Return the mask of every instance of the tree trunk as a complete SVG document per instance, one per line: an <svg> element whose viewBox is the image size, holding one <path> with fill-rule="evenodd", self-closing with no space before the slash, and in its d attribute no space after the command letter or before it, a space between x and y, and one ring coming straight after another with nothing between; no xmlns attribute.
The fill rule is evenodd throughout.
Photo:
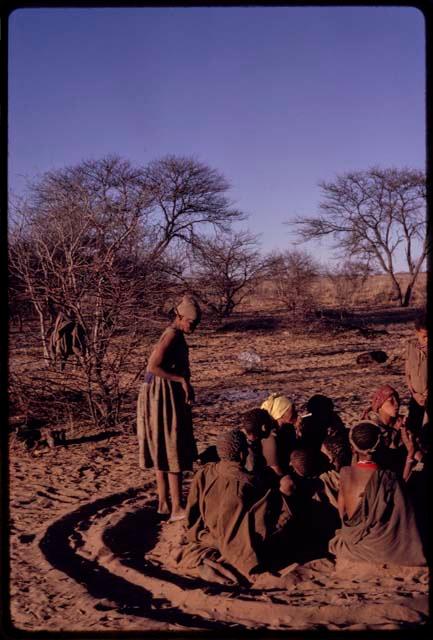
<svg viewBox="0 0 433 640"><path fill-rule="evenodd" d="M101 415L101 422L104 427L109 427L114 426L114 419L113 404L111 395L112 391L108 384L104 381L102 371L102 362L98 362L94 369L97 387L99 391L99 400L95 401Z"/></svg>
<svg viewBox="0 0 433 640"><path fill-rule="evenodd" d="M401 305L403 307L409 307L411 298L412 296L413 289L413 285L411 282L407 287L405 292L403 298Z"/></svg>
<svg viewBox="0 0 433 640"><path fill-rule="evenodd" d="M43 350L44 359L47 367L50 365L51 361L47 346L45 323L44 317L42 312L37 306L36 308L39 318L39 322L41 339Z"/></svg>
<svg viewBox="0 0 433 640"><path fill-rule="evenodd" d="M409 307L415 283L426 255L426 248L419 258L415 267L412 273L411 278L408 284L405 292L403 297L402 306L405 307Z"/></svg>
<svg viewBox="0 0 433 640"><path fill-rule="evenodd" d="M403 298L401 289L400 285L395 277L393 273L389 273L390 279L391 279L393 295L393 300L397 300L399 302L400 306L403 306Z"/></svg>

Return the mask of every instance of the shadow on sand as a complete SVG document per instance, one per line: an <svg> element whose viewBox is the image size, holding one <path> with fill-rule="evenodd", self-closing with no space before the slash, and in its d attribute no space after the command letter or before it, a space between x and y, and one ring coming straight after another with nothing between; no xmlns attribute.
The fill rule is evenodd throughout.
<svg viewBox="0 0 433 640"><path fill-rule="evenodd" d="M115 510L126 500L132 499L142 492L141 489L132 489L100 499L85 505L61 518L49 527L39 544L40 548L48 562L55 568L63 572L86 588L90 595L98 599L106 599L115 603L117 612L159 621L163 623L173 623L192 628L212 629L241 630L243 626L209 620L198 615L187 614L172 605L170 601L162 598L154 598L150 591L110 572L95 561L87 559L76 553L70 545L70 540L77 537L76 530L86 529L90 520L99 512L103 511L104 515ZM206 588L207 593L213 592L214 587L203 581L189 579L159 568L142 558L156 543L159 521L153 502L149 506L127 515L115 526L105 532L103 541L121 560L124 565L134 568L146 575L172 581L182 588ZM103 603L95 603L95 609L103 610ZM215 587L215 592L221 592L219 588Z"/></svg>
<svg viewBox="0 0 433 640"><path fill-rule="evenodd" d="M61 443L62 445L81 444L91 442L97 442L102 441L115 436L122 434L122 431L116 430L112 430L110 431L103 431L99 433L86 436L82 436L77 438L68 439Z"/></svg>
<svg viewBox="0 0 433 640"><path fill-rule="evenodd" d="M281 327L281 321L279 318L271 316L266 316L264 317L259 317L234 319L218 327L216 331L220 333L228 332L263 331L273 331Z"/></svg>
<svg viewBox="0 0 433 640"><path fill-rule="evenodd" d="M413 323L420 310L416 308L407 308L397 307L392 309L374 309L359 311L355 314L356 318L368 324L379 324L386 325L396 323Z"/></svg>

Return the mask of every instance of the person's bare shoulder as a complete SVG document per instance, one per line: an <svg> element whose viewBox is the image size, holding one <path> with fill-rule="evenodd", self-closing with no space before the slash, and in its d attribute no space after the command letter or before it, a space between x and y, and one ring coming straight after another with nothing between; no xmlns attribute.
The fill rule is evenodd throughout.
<svg viewBox="0 0 433 640"><path fill-rule="evenodd" d="M156 364L160 364L169 348L171 348L177 338L175 329L168 327L161 335L158 341L154 346L151 352L149 359L148 366L152 367Z"/></svg>
<svg viewBox="0 0 433 640"><path fill-rule="evenodd" d="M160 337L158 341L155 346L154 350L165 350L175 342L178 338L178 332L175 328L171 327L167 327Z"/></svg>
<svg viewBox="0 0 433 640"><path fill-rule="evenodd" d="M341 467L340 472L340 485L344 484L346 482L351 478L352 474L352 465L347 465L349 466L345 466Z"/></svg>
<svg viewBox="0 0 433 640"><path fill-rule="evenodd" d="M175 327L169 326L164 330L159 339L159 342L170 342L177 338L179 332Z"/></svg>

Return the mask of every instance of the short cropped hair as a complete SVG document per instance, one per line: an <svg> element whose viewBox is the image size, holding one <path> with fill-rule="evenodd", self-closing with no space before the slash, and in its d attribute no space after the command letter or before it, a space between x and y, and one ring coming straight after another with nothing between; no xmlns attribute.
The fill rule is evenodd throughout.
<svg viewBox="0 0 433 640"><path fill-rule="evenodd" d="M268 436L273 426L274 422L269 413L263 409L256 408L245 412L240 415L239 426L244 429L249 434L253 434L261 438Z"/></svg>
<svg viewBox="0 0 433 640"><path fill-rule="evenodd" d="M326 436L323 442L323 446L330 452L334 459L334 464L338 470L343 466L350 465L352 455L348 436L348 432L335 432Z"/></svg>
<svg viewBox="0 0 433 640"><path fill-rule="evenodd" d="M300 448L292 451L290 455L290 464L297 474L303 477L316 477L321 473L319 452L313 448Z"/></svg>
<svg viewBox="0 0 433 640"><path fill-rule="evenodd" d="M334 411L334 405L332 399L328 397L321 394L315 394L307 401L306 405L307 411L318 415L323 414L328 415Z"/></svg>
<svg viewBox="0 0 433 640"><path fill-rule="evenodd" d="M246 453L247 449L247 444L245 435L239 430L231 430L233 431L224 432L219 435L216 445L217 453L220 460L240 462L243 453Z"/></svg>
<svg viewBox="0 0 433 640"><path fill-rule="evenodd" d="M358 452L364 453L368 453L376 450L380 443L381 431L377 425L371 422L366 421L357 424L351 428L350 435L350 442Z"/></svg>

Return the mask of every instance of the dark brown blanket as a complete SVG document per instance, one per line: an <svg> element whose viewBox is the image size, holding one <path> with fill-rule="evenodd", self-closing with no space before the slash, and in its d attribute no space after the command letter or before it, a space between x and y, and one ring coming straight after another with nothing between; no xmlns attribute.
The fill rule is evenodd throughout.
<svg viewBox="0 0 433 640"><path fill-rule="evenodd" d="M191 486L187 503L187 530L186 537L190 547L182 555L181 564L192 566L190 561L199 563L203 557L207 557L210 549L218 550L222 559L246 576L259 569L260 563L260 551L271 530L275 527L270 511L273 503L270 499L270 491L260 498L251 476L240 468L239 463L222 461L217 463L209 463L197 472Z"/></svg>
<svg viewBox="0 0 433 640"><path fill-rule="evenodd" d="M344 517L341 527L329 544L329 551L339 559L377 563L391 563L408 566L424 566L426 562L412 507L407 498L405 488L395 473L388 470L377 470L369 480L358 508L351 518Z"/></svg>

